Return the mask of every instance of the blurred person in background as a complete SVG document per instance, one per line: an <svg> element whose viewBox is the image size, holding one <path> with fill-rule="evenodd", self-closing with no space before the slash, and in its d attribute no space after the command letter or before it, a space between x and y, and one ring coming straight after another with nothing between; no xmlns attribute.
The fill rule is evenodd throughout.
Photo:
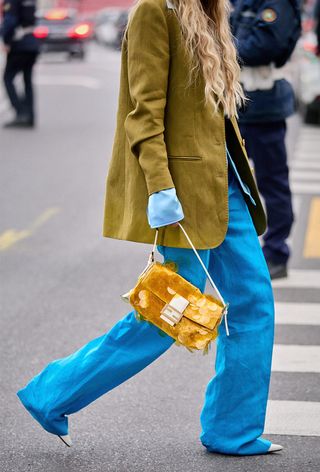
<svg viewBox="0 0 320 472"><path fill-rule="evenodd" d="M286 119L295 112L295 98L291 84L285 79L282 68L289 59L301 34L300 0L232 0L234 8L231 17L232 30L235 37L242 68L241 79L248 101L239 118L241 133L244 138L249 156L254 162L256 176L259 189L265 201L268 220L268 229L263 238L264 244L263 249L272 278L287 277L287 267L290 251L286 241L290 233L294 219L285 141L286 131Z"/></svg>
<svg viewBox="0 0 320 472"><path fill-rule="evenodd" d="M35 22L36 0L4 0L2 7L2 11L3 21L0 32L3 40L3 47L6 54L6 63L3 77L5 88L11 104L15 111L16 115L12 121L4 124L4 128L21 127L33 127L35 123L34 100L34 96L32 78L32 73L39 51L39 46L38 41L33 34L33 29ZM18 74L22 74L24 82L24 93L22 96L17 90L14 81Z"/></svg>
<svg viewBox="0 0 320 472"><path fill-rule="evenodd" d="M160 228L158 248L165 260L175 262L180 274L203 291L207 277L177 223L183 219L184 225L208 270L219 282L219 287L230 304L228 312L230 337L226 326L220 324L214 377L209 383L201 416L202 431L201 441L208 451L226 454L251 455L280 451L282 447L263 437L271 368L274 333L274 305L269 273L257 235L263 233L266 227L265 215L236 120L238 106L243 102L244 96L240 81L240 69L229 26L229 1L222 0L140 0L133 9L125 35L122 50L119 105L117 117L117 126L107 182L103 236L143 243L154 243L155 228ZM70 356L52 362L18 392L20 400L34 418L49 432L58 436L70 447L71 441L68 432L68 415L76 412L147 367L174 344L174 340L157 329L153 324L137 319L135 311L130 311L105 334L89 342Z"/></svg>

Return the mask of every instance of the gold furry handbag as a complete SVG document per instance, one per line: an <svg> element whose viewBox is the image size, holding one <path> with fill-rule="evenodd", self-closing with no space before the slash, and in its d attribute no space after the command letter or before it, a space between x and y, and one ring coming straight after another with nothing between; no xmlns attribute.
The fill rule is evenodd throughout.
<svg viewBox="0 0 320 472"><path fill-rule="evenodd" d="M176 340L177 343L185 346L190 350L194 349L207 351L210 344L218 335L218 327L224 316L227 336L229 334L226 316L228 307L212 279L208 271L182 225L178 223L187 239L216 293L218 298L205 294L169 267L154 260L154 255L157 242L158 231L157 229L153 248L149 257L148 265L140 275L136 286L122 298L129 301L135 310L139 319L149 321Z"/></svg>

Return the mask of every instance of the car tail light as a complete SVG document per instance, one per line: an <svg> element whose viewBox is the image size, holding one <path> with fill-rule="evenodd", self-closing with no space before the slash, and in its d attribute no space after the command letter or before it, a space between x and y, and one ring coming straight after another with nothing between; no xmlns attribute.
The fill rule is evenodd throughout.
<svg viewBox="0 0 320 472"><path fill-rule="evenodd" d="M75 26L71 29L69 30L68 35L71 38L87 38L91 35L92 29L91 25L88 23L82 23Z"/></svg>
<svg viewBox="0 0 320 472"><path fill-rule="evenodd" d="M38 26L34 28L33 34L34 36L39 39L42 39L47 37L49 33L49 30L47 26Z"/></svg>

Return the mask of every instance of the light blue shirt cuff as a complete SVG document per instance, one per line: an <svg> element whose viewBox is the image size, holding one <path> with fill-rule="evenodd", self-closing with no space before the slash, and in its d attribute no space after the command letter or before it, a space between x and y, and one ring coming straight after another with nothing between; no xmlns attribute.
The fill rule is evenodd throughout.
<svg viewBox="0 0 320 472"><path fill-rule="evenodd" d="M149 197L147 212L148 221L151 228L157 228L169 225L179 221L183 219L184 215L181 204L177 197L175 188L170 188L151 194Z"/></svg>

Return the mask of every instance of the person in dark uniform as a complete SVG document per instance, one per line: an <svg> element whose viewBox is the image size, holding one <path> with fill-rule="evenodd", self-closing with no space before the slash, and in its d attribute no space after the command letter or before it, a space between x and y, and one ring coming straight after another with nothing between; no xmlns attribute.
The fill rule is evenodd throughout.
<svg viewBox="0 0 320 472"><path fill-rule="evenodd" d="M12 106L16 113L16 117L11 121L5 124L4 127L33 127L35 123L34 102L34 97L32 81L32 73L39 51L39 46L38 41L33 34L33 29L35 22L36 0L5 0L2 6L3 16L3 23L1 29L1 34L7 55L6 64L3 77L5 88ZM14 79L19 74L23 74L25 92L23 96L19 95L14 84Z"/></svg>
<svg viewBox="0 0 320 472"><path fill-rule="evenodd" d="M286 130L286 120L295 110L295 99L292 87L284 77L283 67L290 57L301 33L300 0L232 0L233 8L231 23L242 67L242 82L248 99L247 104L240 114L240 127L249 155L254 162L256 176L259 189L265 201L268 219L268 229L264 237L264 254L267 261L271 278L287 277L287 264L290 253L286 240L289 236L294 219L292 207L292 198L289 184L287 158L285 142Z"/></svg>

